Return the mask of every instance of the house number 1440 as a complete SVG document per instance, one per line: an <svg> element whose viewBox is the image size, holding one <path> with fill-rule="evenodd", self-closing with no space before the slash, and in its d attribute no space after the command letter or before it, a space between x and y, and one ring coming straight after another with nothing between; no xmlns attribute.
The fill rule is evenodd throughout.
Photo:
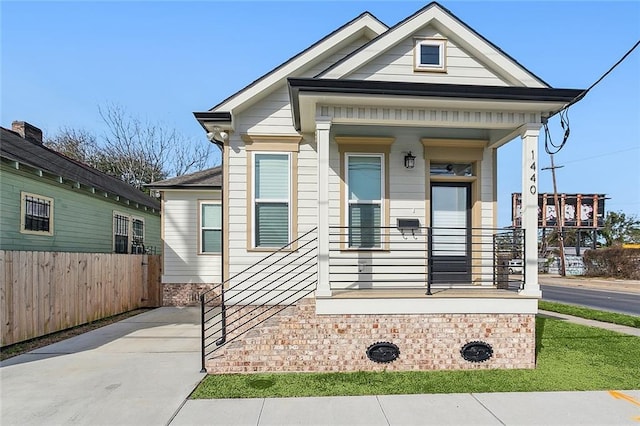
<svg viewBox="0 0 640 426"><path fill-rule="evenodd" d="M535 153L533 149L531 152L531 161L530 168L533 172L529 180L533 182L533 183L530 187L530 194L535 195L537 191L536 184L536 174L535 169L536 171Z"/></svg>

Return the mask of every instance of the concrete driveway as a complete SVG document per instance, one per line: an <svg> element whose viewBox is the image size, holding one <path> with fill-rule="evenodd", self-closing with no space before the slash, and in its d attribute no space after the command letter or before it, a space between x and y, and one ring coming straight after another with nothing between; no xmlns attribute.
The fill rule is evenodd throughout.
<svg viewBox="0 0 640 426"><path fill-rule="evenodd" d="M198 308L174 308L164 307L147 312L73 338L0 362L1 425L164 425L172 418L195 387L204 376L200 371L200 317Z"/></svg>

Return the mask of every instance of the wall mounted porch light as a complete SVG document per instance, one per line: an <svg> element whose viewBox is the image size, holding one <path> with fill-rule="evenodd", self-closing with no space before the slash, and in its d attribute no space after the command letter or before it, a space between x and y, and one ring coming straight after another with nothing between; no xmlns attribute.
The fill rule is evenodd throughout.
<svg viewBox="0 0 640 426"><path fill-rule="evenodd" d="M415 166L415 159L416 157L412 155L411 151L407 153L404 158L404 164L405 168L409 169L413 169Z"/></svg>

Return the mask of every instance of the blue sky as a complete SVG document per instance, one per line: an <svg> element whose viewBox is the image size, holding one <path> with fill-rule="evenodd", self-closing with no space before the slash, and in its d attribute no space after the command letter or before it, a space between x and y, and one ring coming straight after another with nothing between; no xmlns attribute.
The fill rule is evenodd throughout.
<svg viewBox="0 0 640 426"><path fill-rule="evenodd" d="M196 143L208 143L192 112L206 110L366 10L391 27L424 6L428 2L387 1L189 2L150 1L132 2L61 2L1 1L1 94L0 125L9 129L13 120L25 120L43 129L45 136L54 134L62 127L82 128L99 135L105 131L97 106L113 103L124 106L129 113L174 127ZM509 2L441 1L442 5L552 86L564 88L588 88L640 38L640 2ZM571 135L565 148L556 156L558 188L561 193L605 193L612 198L607 201L607 210L622 211L640 216L640 48L569 111ZM518 139L499 150L499 225L510 224L510 193L520 191L520 150ZM540 171L540 192L552 192L551 173ZM558 121L553 119L550 127L555 141L562 137ZM540 166L550 165L541 143Z"/></svg>

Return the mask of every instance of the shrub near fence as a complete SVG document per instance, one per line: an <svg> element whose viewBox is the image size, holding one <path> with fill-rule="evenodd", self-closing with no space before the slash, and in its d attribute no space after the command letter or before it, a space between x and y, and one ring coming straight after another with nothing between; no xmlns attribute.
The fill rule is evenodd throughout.
<svg viewBox="0 0 640 426"><path fill-rule="evenodd" d="M609 277L623 279L640 279L640 249L634 249L618 247L610 247L596 250L587 250L584 254L583 259L585 267L585 275L592 276Z"/></svg>
<svg viewBox="0 0 640 426"><path fill-rule="evenodd" d="M2 326L0 347L9 345L142 307L156 307L161 305L162 299L160 279L161 275L161 256L151 255L133 255L88 253L9 251L0 251L0 302Z"/></svg>

